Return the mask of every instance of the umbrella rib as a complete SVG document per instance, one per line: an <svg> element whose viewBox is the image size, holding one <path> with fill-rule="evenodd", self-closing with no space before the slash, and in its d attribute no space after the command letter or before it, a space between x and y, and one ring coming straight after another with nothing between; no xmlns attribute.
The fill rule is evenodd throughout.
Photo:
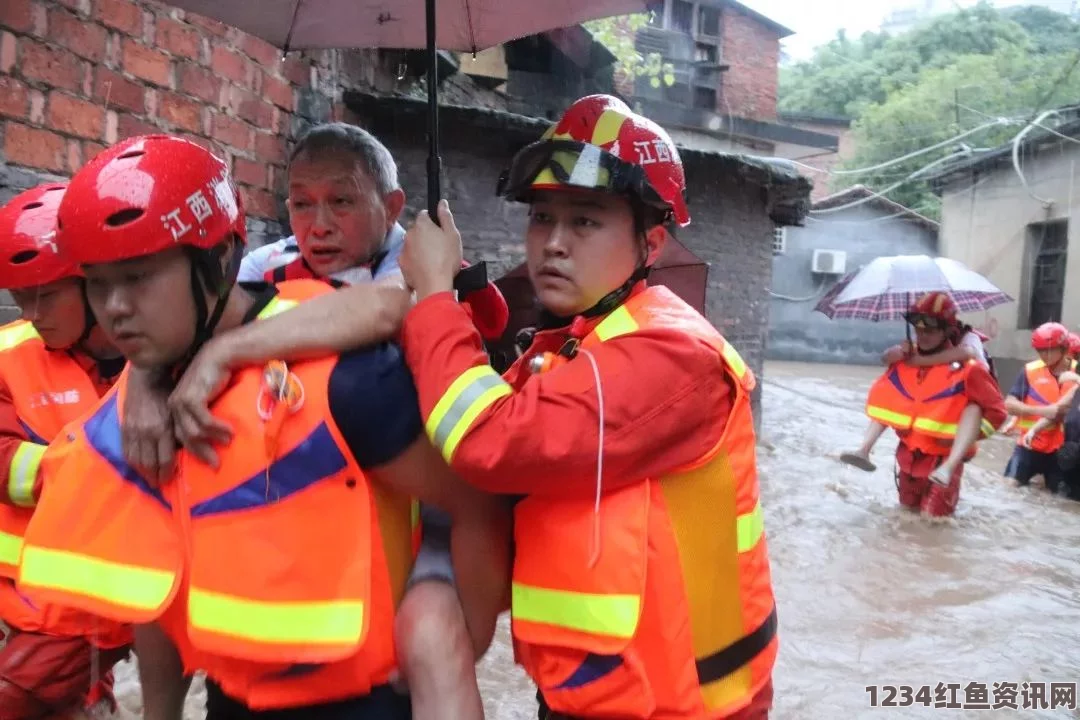
<svg viewBox="0 0 1080 720"><path fill-rule="evenodd" d="M302 0L295 0L294 9L283 47L283 54L287 54L290 50L291 39L292 37L298 13Z"/></svg>
<svg viewBox="0 0 1080 720"><path fill-rule="evenodd" d="M466 15L466 19L469 35L470 43L472 47L472 54L475 58L478 50L473 25L470 1L468 0L463 0Z"/></svg>

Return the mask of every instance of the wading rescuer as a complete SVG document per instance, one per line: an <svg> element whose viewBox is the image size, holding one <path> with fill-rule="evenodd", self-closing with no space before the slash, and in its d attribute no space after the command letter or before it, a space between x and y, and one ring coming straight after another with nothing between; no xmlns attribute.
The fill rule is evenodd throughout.
<svg viewBox="0 0 1080 720"><path fill-rule="evenodd" d="M455 478L423 433L413 382L396 346L383 344L361 351L290 364L274 361L240 371L212 408L231 425L237 442L220 449L215 467L181 450L175 477L157 488L148 484L123 458L120 430L126 375L90 415L68 425L43 458L44 490L26 535L18 582L29 597L61 602L114 619L139 624L136 636L146 720L179 718L186 689L179 667L208 674L208 720L259 717L310 719L410 719L409 701L388 684L396 671L394 617L412 561L411 494L439 504L447 493L469 505L461 516L453 505L455 557L476 558L454 567L460 580L503 596L507 569L499 560L509 543L502 524L487 519L491 501ZM60 209L57 242L84 269L90 306L102 326L133 367L174 377L206 339L332 290L325 283L301 280L271 285L235 285L245 236L245 217L225 163L198 145L178 138L156 135L129 139L101 153L74 176Z"/></svg>
<svg viewBox="0 0 1080 720"><path fill-rule="evenodd" d="M15 588L15 579L25 531L41 492L40 462L47 445L65 425L91 409L122 369L124 360L93 320L84 299L82 277L76 264L59 251L55 239L57 211L67 185L50 182L18 195L0 210L0 288L9 290L23 318L0 328L0 465L3 469L0 496L0 616L9 629L0 643L0 720L33 720L103 704L113 706L111 666L128 655L132 632L128 627L61 606L28 602Z"/></svg>
<svg viewBox="0 0 1080 720"><path fill-rule="evenodd" d="M480 337L450 289L461 262L460 236L445 202L440 206L441 229L423 213L407 236L401 267L418 300L405 319L401 336L429 435L455 471L476 488L521 497L515 508L515 552L512 611L516 657L539 687L542 718L765 718L771 705L777 624L756 474L755 441L749 398L755 379L737 353L701 315L663 287L647 287L645 279L668 237L665 222L688 223L683 167L668 133L615 98L597 95L578 100L543 138L519 152L501 183L500 195L531 204L525 243L531 279L545 310L544 319L519 361L501 378L489 364ZM308 352L307 345L349 347L370 336L369 322L355 316L381 302L370 287L352 287L313 301L249 329L277 342L271 357ZM179 405L196 424L212 382L182 397ZM224 374L236 360L208 346L199 363L218 364Z"/></svg>
<svg viewBox="0 0 1080 720"><path fill-rule="evenodd" d="M1005 406L997 385L986 366L973 358L963 362L919 367L905 361L894 363L871 387L865 410L871 419L894 429L901 440L896 451L898 493L901 504L929 516L951 516L958 503L964 463L974 455L976 442L992 435L1006 418ZM906 315L906 322L915 329L917 353L928 355L940 354L951 345L950 337L956 336L957 306L945 292L930 292L916 301Z"/></svg>

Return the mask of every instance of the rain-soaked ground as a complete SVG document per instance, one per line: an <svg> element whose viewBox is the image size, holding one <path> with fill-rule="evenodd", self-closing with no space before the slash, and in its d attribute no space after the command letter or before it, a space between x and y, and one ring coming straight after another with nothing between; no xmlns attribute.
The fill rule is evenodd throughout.
<svg viewBox="0 0 1080 720"><path fill-rule="evenodd" d="M1004 437L987 441L966 474L956 519L929 521L897 507L891 460L896 438L886 434L873 455L879 469L871 475L837 463L836 454L859 443L866 423L862 405L875 368L773 363L767 367L764 388L764 420L759 453L763 501L780 621L781 650L775 674L776 703L773 717L782 720L870 717L1080 717L1080 711L1049 707L1053 683L1065 683L1070 690L1080 678L1080 503L1049 497L1041 488L1019 489L999 474L1012 447ZM536 703L528 682L513 664L506 622L479 670L489 720L524 720L536 717ZM138 717L140 701L132 667L119 668L117 688L125 719ZM977 710L979 683L986 685L986 701L991 707L1008 701L1008 683L1016 683L1016 709ZM868 686L878 686L877 702L906 700L907 690L887 691L888 686L909 686L911 707L872 708ZM186 720L201 719L203 697L197 686L190 696ZM1047 709L1025 711L1025 682L1029 693L1045 692ZM936 701L949 702L952 684L958 709L934 708Z"/></svg>

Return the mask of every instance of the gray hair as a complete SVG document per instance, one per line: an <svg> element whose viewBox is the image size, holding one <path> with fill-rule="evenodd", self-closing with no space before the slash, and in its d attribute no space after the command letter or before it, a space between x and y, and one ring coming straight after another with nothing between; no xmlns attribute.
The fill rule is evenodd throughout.
<svg viewBox="0 0 1080 720"><path fill-rule="evenodd" d="M369 132L357 126L341 122L333 122L316 125L305 131L297 141L289 157L290 167L301 153L313 157L329 153L337 154L347 153L353 156L362 166L367 175L373 180L379 194L385 195L400 188L396 163L392 155L385 145Z"/></svg>

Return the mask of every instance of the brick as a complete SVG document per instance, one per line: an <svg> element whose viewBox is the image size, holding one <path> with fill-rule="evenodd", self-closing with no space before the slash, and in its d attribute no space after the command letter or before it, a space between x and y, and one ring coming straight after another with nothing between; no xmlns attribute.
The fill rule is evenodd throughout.
<svg viewBox="0 0 1080 720"><path fill-rule="evenodd" d="M83 162L82 150L80 142L76 140L69 140L66 147L67 167L67 171L73 174L79 170L82 166Z"/></svg>
<svg viewBox="0 0 1080 720"><path fill-rule="evenodd" d="M20 69L24 77L31 80L37 80L58 88L80 93L82 88L83 70L81 61L73 54L64 50L52 48L27 38L20 39L21 55Z"/></svg>
<svg viewBox="0 0 1080 720"><path fill-rule="evenodd" d="M259 128L273 128L275 119L273 106L252 93L236 87L229 88L228 107L238 116Z"/></svg>
<svg viewBox="0 0 1080 720"><path fill-rule="evenodd" d="M186 63L178 67L179 89L188 94L214 105L220 105L222 81L210 70Z"/></svg>
<svg viewBox="0 0 1080 720"><path fill-rule="evenodd" d="M127 34L141 37L143 30L143 17L141 8L130 0L95 0L94 19L99 21L105 25Z"/></svg>
<svg viewBox="0 0 1080 720"><path fill-rule="evenodd" d="M159 100L159 105L157 113L158 117L179 128L191 132L197 132L202 130L202 105L196 101L179 94L170 92L163 92Z"/></svg>
<svg viewBox="0 0 1080 720"><path fill-rule="evenodd" d="M280 165L284 165L287 161L287 157L285 149L285 140L281 135L266 133L255 133L254 142L255 153L257 157L266 162Z"/></svg>
<svg viewBox="0 0 1080 720"><path fill-rule="evenodd" d="M105 110L102 106L58 92L54 92L49 95L46 123L50 128L66 134L92 140L99 140L104 136Z"/></svg>
<svg viewBox="0 0 1080 720"><path fill-rule="evenodd" d="M156 45L175 55L191 59L198 59L201 46L201 39L196 30L180 22L167 18L158 18L156 29Z"/></svg>
<svg viewBox="0 0 1080 720"><path fill-rule="evenodd" d="M279 49L259 38L245 33L241 36L240 49L246 54L266 69L270 69L279 64L282 58L282 53Z"/></svg>
<svg viewBox="0 0 1080 720"><path fill-rule="evenodd" d="M118 140L138 135L153 134L162 132L160 128L141 119L131 115L125 114L118 115L117 136Z"/></svg>
<svg viewBox="0 0 1080 720"><path fill-rule="evenodd" d="M24 33L29 32L33 29L34 23L31 0L3 0L0 4L0 27L5 27L18 32Z"/></svg>
<svg viewBox="0 0 1080 720"><path fill-rule="evenodd" d="M224 145L244 151L250 151L252 131L250 127L240 120L221 113L216 113L213 118L211 130L211 137Z"/></svg>
<svg viewBox="0 0 1080 720"><path fill-rule="evenodd" d="M4 134L4 153L8 163L63 173L66 169L67 151L65 139L61 135L45 130L37 129L15 123L7 123Z"/></svg>
<svg viewBox="0 0 1080 720"><path fill-rule="evenodd" d="M107 44L107 33L103 27L80 19L71 13L57 8L52 8L49 14L47 38L52 42L68 49L78 56L96 62L103 60L106 54Z"/></svg>
<svg viewBox="0 0 1080 720"><path fill-rule="evenodd" d="M90 162L95 156L106 148L106 146L100 143L89 141L84 141L82 144L82 152L84 164Z"/></svg>
<svg viewBox="0 0 1080 720"><path fill-rule="evenodd" d="M145 95L146 91L143 86L129 80L114 71L100 66L96 68L93 94L93 98L107 108L115 107L142 115L146 110L145 103Z"/></svg>
<svg viewBox="0 0 1080 720"><path fill-rule="evenodd" d="M264 163L251 161L238 157L234 160L233 175L236 181L260 188L269 188L267 167Z"/></svg>
<svg viewBox="0 0 1080 720"><path fill-rule="evenodd" d="M60 5L80 14L87 17L90 13L90 0L57 0Z"/></svg>
<svg viewBox="0 0 1080 720"><path fill-rule="evenodd" d="M213 47L211 58L211 67L215 72L236 83L246 87L250 85L250 80L248 67L249 63L239 54L222 46L218 45Z"/></svg>
<svg viewBox="0 0 1080 720"><path fill-rule="evenodd" d="M302 88L307 87L310 83L311 78L310 63L306 60L295 57L286 57L279 65L281 74L293 84Z"/></svg>
<svg viewBox="0 0 1080 720"><path fill-rule="evenodd" d="M0 73L10 73L14 67L16 59L17 41L16 37L11 33L6 31L0 34Z"/></svg>
<svg viewBox="0 0 1080 720"><path fill-rule="evenodd" d="M194 13L187 13L185 18L187 22L200 28L217 37L224 37L228 30L228 26L218 21L210 19Z"/></svg>
<svg viewBox="0 0 1080 720"><path fill-rule="evenodd" d="M171 74L171 59L165 54L135 42L129 38L125 38L123 42L122 57L122 64L125 71L145 81L164 86L169 86Z"/></svg>
<svg viewBox="0 0 1080 720"><path fill-rule="evenodd" d="M29 115L29 94L27 86L11 76L3 75L0 79L0 115L21 120L27 119Z"/></svg>
<svg viewBox="0 0 1080 720"><path fill-rule="evenodd" d="M41 125L45 123L45 112L46 98L44 93L33 88L30 92L30 108L29 119L32 124Z"/></svg>
<svg viewBox="0 0 1080 720"><path fill-rule="evenodd" d="M266 191L241 185L239 189L244 203L244 209L249 216L269 218L277 218L278 214L277 202L274 196Z"/></svg>
<svg viewBox="0 0 1080 720"><path fill-rule="evenodd" d="M279 107L291 113L294 109L294 95L292 86L286 81L264 72L262 82L262 95Z"/></svg>

